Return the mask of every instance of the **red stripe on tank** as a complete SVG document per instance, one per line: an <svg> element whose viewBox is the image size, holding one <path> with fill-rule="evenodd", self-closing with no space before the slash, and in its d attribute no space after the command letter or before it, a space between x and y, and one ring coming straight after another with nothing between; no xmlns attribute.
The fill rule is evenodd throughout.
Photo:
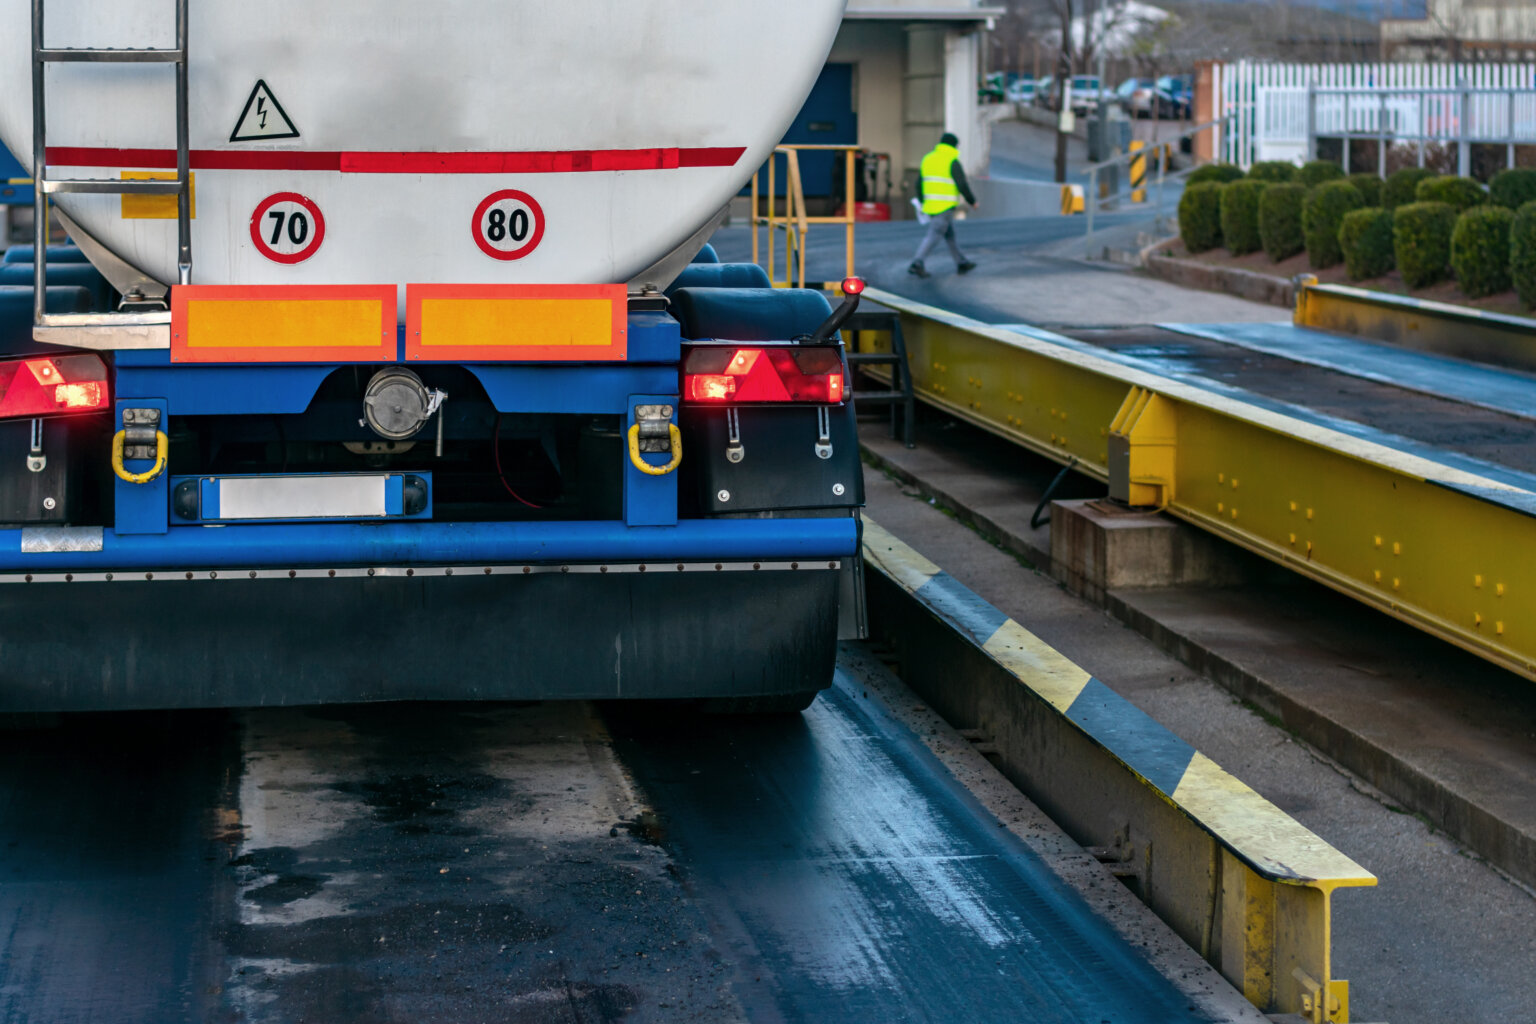
<svg viewBox="0 0 1536 1024"><path fill-rule="evenodd" d="M669 169L683 167L733 167L745 151L744 146L610 150L430 153L426 152L344 152L220 150L192 150L189 158L193 170L276 170L395 174L477 174L602 172ZM175 169L175 150L86 147L48 147L48 162L55 166Z"/></svg>

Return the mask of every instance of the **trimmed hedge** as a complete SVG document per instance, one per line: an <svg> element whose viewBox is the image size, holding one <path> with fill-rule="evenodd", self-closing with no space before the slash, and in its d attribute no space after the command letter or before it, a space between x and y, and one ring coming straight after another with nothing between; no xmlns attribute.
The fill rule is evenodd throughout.
<svg viewBox="0 0 1536 1024"><path fill-rule="evenodd" d="M1489 194L1480 183L1469 177L1444 176L1425 180L1419 183L1415 193L1417 202L1445 202L1460 211L1489 202Z"/></svg>
<svg viewBox="0 0 1536 1024"><path fill-rule="evenodd" d="M1343 258L1338 232L1345 214L1365 206L1364 200L1359 191L1346 180L1341 179L1323 183L1309 190L1304 200L1302 210L1302 226L1311 268L1321 269L1337 265Z"/></svg>
<svg viewBox="0 0 1536 1024"><path fill-rule="evenodd" d="M1213 163L1204 165L1191 172L1186 181L1187 185L1203 184L1211 182L1224 183L1244 177L1242 170L1234 164Z"/></svg>
<svg viewBox="0 0 1536 1024"><path fill-rule="evenodd" d="M1418 184L1425 180L1436 177L1435 172L1427 168L1409 167L1399 170L1388 176L1382 190L1381 205L1387 209L1393 209L1416 201L1416 191Z"/></svg>
<svg viewBox="0 0 1536 1024"><path fill-rule="evenodd" d="M1514 211L1528 202L1536 200L1536 169L1520 168L1508 168L1495 175L1490 183L1489 190L1491 202Z"/></svg>
<svg viewBox="0 0 1536 1024"><path fill-rule="evenodd" d="M1308 189L1301 184L1281 183L1268 186L1261 195L1259 206L1259 228L1262 246L1273 262L1280 262L1304 250L1305 244L1301 218L1302 207Z"/></svg>
<svg viewBox="0 0 1536 1024"><path fill-rule="evenodd" d="M1274 183L1282 183L1294 181L1297 173L1297 166L1287 161L1262 161L1252 165L1247 174L1248 179L1257 180Z"/></svg>
<svg viewBox="0 0 1536 1024"><path fill-rule="evenodd" d="M1369 173L1360 173L1347 176L1347 180L1359 190L1365 201L1367 207L1377 207L1382 205L1381 198L1384 183L1377 175Z"/></svg>
<svg viewBox="0 0 1536 1024"><path fill-rule="evenodd" d="M1449 265L1451 241L1457 217L1457 210L1449 204L1438 202L1419 202L1405 205L1395 210L1393 227L1395 263L1409 289L1425 287L1443 278Z"/></svg>
<svg viewBox="0 0 1536 1024"><path fill-rule="evenodd" d="M1339 238L1348 277L1352 280L1359 281L1381 276L1394 268L1393 212L1379 207L1369 207L1347 212L1340 223Z"/></svg>
<svg viewBox="0 0 1536 1024"><path fill-rule="evenodd" d="M1452 235L1451 262L1460 290L1470 298L1478 298L1504 291L1511 287L1510 262L1510 236L1514 213L1502 206L1484 205L1464 211L1458 218Z"/></svg>
<svg viewBox="0 0 1536 1024"><path fill-rule="evenodd" d="M1308 162L1302 165L1295 180L1310 188L1345 176L1343 169L1339 164L1329 161L1318 160Z"/></svg>
<svg viewBox="0 0 1536 1024"><path fill-rule="evenodd" d="M1524 203L1516 212L1511 226L1510 247L1511 275L1516 292L1524 305L1529 309L1536 308L1536 201Z"/></svg>
<svg viewBox="0 0 1536 1024"><path fill-rule="evenodd" d="M1225 186L1217 182L1212 181L1187 186L1180 200L1178 208L1178 219L1181 237L1187 250L1192 253L1199 253L1214 248L1222 243L1221 217L1220 212L1222 190Z"/></svg>
<svg viewBox="0 0 1536 1024"><path fill-rule="evenodd" d="M1233 255L1241 255L1258 250L1262 245L1258 221L1260 198L1269 185L1268 181L1243 179L1222 185L1220 199L1220 224L1223 244Z"/></svg>

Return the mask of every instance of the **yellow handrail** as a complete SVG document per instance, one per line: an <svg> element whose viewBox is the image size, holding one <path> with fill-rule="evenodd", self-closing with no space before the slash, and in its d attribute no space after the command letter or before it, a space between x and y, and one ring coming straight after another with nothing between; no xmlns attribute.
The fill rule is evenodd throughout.
<svg viewBox="0 0 1536 1024"><path fill-rule="evenodd" d="M766 214L762 211L760 185L763 168L753 175L751 186L753 263L764 264L759 239L759 227L767 227L767 247L765 268L774 287L805 287L805 245L809 227L815 224L843 224L845 229L845 277L854 277L855 233L855 154L862 150L858 145L785 144L777 146L765 165L767 176ZM798 156L801 151L840 151L844 153L844 213L840 216L811 216L807 214ZM783 215L779 215L776 192L777 157L782 154L786 160L786 203ZM776 275L777 232L781 229L784 233L785 272L782 281Z"/></svg>

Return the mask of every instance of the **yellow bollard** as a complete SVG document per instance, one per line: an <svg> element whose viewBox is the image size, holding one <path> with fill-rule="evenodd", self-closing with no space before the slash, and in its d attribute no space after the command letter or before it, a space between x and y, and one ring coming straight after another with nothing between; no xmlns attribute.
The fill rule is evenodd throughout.
<svg viewBox="0 0 1536 1024"><path fill-rule="evenodd" d="M1145 188L1147 168L1147 162L1144 142L1138 140L1130 142L1130 150L1133 155L1131 160L1129 173L1131 190L1131 202L1136 203L1142 203L1146 201L1146 192Z"/></svg>

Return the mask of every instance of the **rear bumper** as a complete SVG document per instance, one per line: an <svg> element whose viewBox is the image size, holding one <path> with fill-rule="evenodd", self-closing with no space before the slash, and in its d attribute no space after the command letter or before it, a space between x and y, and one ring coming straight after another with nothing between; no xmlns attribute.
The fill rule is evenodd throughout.
<svg viewBox="0 0 1536 1024"><path fill-rule="evenodd" d="M0 712L285 705L392 700L602 699L729 697L801 692L829 685L835 659L841 595L858 542L855 519L687 521L675 527L627 528L613 524L413 524L176 528L164 535L119 537L106 530L99 551L22 551L21 531L0 531L0 621L5 621L6 657L0 672Z"/></svg>
<svg viewBox="0 0 1536 1024"><path fill-rule="evenodd" d="M858 545L856 520L842 517L679 521L675 526L633 527L616 522L510 523L402 522L174 527L164 534L119 534L110 529L46 527L0 530L0 582L48 582L59 574L173 572L219 569L257 570L346 567L447 566L477 567L577 563L607 564L712 561L833 559L854 556Z"/></svg>

